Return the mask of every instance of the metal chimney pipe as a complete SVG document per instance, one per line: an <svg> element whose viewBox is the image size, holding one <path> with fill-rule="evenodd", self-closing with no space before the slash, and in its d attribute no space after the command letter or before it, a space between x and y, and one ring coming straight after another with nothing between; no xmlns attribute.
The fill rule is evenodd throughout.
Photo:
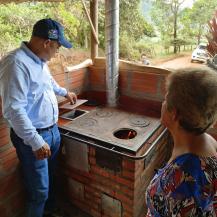
<svg viewBox="0 0 217 217"><path fill-rule="evenodd" d="M118 73L119 67L119 0L105 0L105 30L106 52L106 74L107 96L107 100L108 106L112 107L116 107L118 98L118 83L119 71Z"/></svg>

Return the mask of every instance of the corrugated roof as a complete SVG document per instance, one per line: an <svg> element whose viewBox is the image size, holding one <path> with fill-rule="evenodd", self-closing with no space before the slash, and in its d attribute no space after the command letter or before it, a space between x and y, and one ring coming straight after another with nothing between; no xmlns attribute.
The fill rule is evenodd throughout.
<svg viewBox="0 0 217 217"><path fill-rule="evenodd" d="M12 3L13 2L19 3L26 2L34 2L34 0L0 0L0 4ZM60 2L64 0L38 0L36 1L45 2Z"/></svg>

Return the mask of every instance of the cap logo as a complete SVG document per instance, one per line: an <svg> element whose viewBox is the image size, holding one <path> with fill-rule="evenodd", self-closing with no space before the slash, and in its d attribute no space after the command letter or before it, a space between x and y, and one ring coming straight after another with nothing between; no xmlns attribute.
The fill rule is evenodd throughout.
<svg viewBox="0 0 217 217"><path fill-rule="evenodd" d="M52 29L48 31L48 38L51 39L57 40L58 38L58 31L56 29Z"/></svg>

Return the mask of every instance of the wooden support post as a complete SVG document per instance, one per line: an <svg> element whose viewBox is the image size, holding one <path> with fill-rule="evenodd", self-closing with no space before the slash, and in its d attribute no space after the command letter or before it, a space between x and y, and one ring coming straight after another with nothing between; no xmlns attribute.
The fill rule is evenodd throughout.
<svg viewBox="0 0 217 217"><path fill-rule="evenodd" d="M86 14L91 27L92 33L97 44L99 44L98 37L97 35L94 27L91 19L86 6L84 0L82 0L82 1L84 8Z"/></svg>
<svg viewBox="0 0 217 217"><path fill-rule="evenodd" d="M93 25L94 26L97 37L98 39L98 0L91 0L90 3L90 15ZM91 59L94 60L97 56L98 58L98 44L94 38L93 32L91 32Z"/></svg>

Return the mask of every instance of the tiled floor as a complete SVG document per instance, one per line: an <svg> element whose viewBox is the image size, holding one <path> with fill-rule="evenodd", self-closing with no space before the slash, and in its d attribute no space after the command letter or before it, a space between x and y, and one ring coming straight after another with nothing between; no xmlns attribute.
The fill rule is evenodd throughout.
<svg viewBox="0 0 217 217"><path fill-rule="evenodd" d="M71 204L61 202L60 204L61 208L60 206L61 213L63 213L63 217L93 217L79 209ZM23 214L16 216L19 217L17 216L21 217L25 217L25 215Z"/></svg>
<svg viewBox="0 0 217 217"><path fill-rule="evenodd" d="M57 195L56 197L57 201L57 205L59 209L65 213L66 214L62 217L92 217L92 216L88 214L76 207L70 202L68 200L63 192L63 191L65 191L58 186L62 186L62 183L58 182L59 183L56 183Z"/></svg>
<svg viewBox="0 0 217 217"><path fill-rule="evenodd" d="M64 210L65 216L63 217L91 217L90 215L84 212L71 204L67 203L61 203L61 209Z"/></svg>

